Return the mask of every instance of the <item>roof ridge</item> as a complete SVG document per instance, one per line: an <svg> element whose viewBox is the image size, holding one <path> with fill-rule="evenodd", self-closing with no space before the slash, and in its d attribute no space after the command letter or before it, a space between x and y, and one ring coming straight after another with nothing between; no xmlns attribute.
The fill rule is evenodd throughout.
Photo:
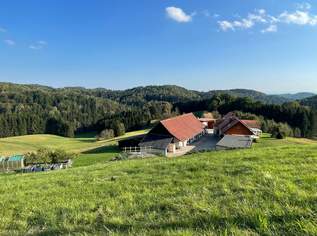
<svg viewBox="0 0 317 236"><path fill-rule="evenodd" d="M178 118L190 115L194 115L192 112L190 113L184 113L184 114L172 117L162 120L159 122L170 121L168 120L178 119Z"/></svg>

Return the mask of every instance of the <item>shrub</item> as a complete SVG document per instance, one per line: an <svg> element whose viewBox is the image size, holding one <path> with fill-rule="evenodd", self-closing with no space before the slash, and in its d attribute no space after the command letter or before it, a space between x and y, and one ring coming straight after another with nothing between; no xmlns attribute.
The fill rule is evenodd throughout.
<svg viewBox="0 0 317 236"><path fill-rule="evenodd" d="M284 123L278 123L273 126L271 134L273 138L283 139L289 136L294 136L294 134L292 128L288 125Z"/></svg>
<svg viewBox="0 0 317 236"><path fill-rule="evenodd" d="M298 138L302 137L301 130L299 128L295 128L294 131L294 137Z"/></svg>
<svg viewBox="0 0 317 236"><path fill-rule="evenodd" d="M25 160L26 164L33 164L40 163L47 164L52 163L57 163L65 161L69 159L74 159L76 156L76 154L72 153L67 153L66 151L62 150L52 150L44 148L41 148L35 152L31 152L26 154L25 156Z"/></svg>
<svg viewBox="0 0 317 236"><path fill-rule="evenodd" d="M116 120L112 123L111 127L114 131L115 136L118 137L116 136L121 136L125 134L125 127L123 123L117 120Z"/></svg>
<svg viewBox="0 0 317 236"><path fill-rule="evenodd" d="M108 139L110 139L114 137L114 130L112 129L104 129L106 130L101 131L99 135L97 135L97 139L98 141Z"/></svg>

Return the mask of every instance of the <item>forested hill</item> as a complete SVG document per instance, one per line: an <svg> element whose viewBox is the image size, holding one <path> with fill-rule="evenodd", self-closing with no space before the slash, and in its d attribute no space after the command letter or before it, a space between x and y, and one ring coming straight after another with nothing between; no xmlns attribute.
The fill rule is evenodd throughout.
<svg viewBox="0 0 317 236"><path fill-rule="evenodd" d="M262 103L277 104L284 104L282 103L293 101L297 99L295 99L287 98L282 96L276 95L268 95L264 93L253 90L243 89L234 89L230 90L213 90L205 93L201 93L204 98L210 98L215 95L223 94L227 94L236 97L249 97L257 101L264 102Z"/></svg>
<svg viewBox="0 0 317 236"><path fill-rule="evenodd" d="M307 92L300 92L302 93L288 94L281 94L277 96L292 100L301 100L315 96L316 96L316 94Z"/></svg>
<svg viewBox="0 0 317 236"><path fill-rule="evenodd" d="M165 85L163 86L154 86L138 87L130 89L118 91L114 90L108 90L101 88L89 90L84 91L88 91L94 95L99 97L106 98L122 103L132 105L137 105L145 103L151 101L164 101L173 103L178 102L183 102L187 101L198 100L202 98L201 94L199 92L186 89L178 86L170 85Z"/></svg>
<svg viewBox="0 0 317 236"><path fill-rule="evenodd" d="M292 100L290 99L265 94L257 91L241 89L227 90L217 90L206 92L195 91L172 85L138 87L131 89L117 91L100 88L88 89L80 87L60 88L54 88L38 85L21 85L9 83L0 83L0 137L30 134L48 133L66 136L73 136L74 132L99 131L106 129L114 130L116 136L123 130L132 130L147 127L152 120L160 119L184 112L193 111L199 109L215 109L215 104L224 111L228 108L232 109L243 110L240 105L251 107L260 107L255 101L265 104L275 104L274 107L266 106L267 112L287 109L279 105ZM292 114L300 117L292 126L302 129L304 134L307 128L301 128L300 124L302 117L306 117L306 110L295 106L291 106ZM290 117L285 112L284 117L277 117L279 121L291 123L286 119ZM252 100L242 100L248 97ZM229 107L229 104L237 104Z"/></svg>
<svg viewBox="0 0 317 236"><path fill-rule="evenodd" d="M203 92L185 89L185 88L173 85L153 86L138 87L125 90L111 90L103 88L89 89L78 87L52 88L47 86L37 85L24 85L8 83L0 83L0 91L3 92L17 93L27 91L37 91L49 93L56 93L65 94L72 93L108 99L125 104L134 105L151 101L165 101L173 103L178 102L183 102L202 99L208 99L215 95L226 94L236 97L249 97L257 101L260 101L265 103L280 104L308 97L308 96L314 94L306 93L295 94L273 95L269 95L258 91L246 89L216 90L211 90L207 92Z"/></svg>
<svg viewBox="0 0 317 236"><path fill-rule="evenodd" d="M252 90L244 89L220 90L213 90L206 92L201 92L192 90L188 90L182 87L171 85L166 85L162 86L154 86L138 87L131 89L120 91L114 91L102 89L94 89L92 90L95 95L98 96L115 100L122 103L135 105L133 104L139 103L146 102L154 100L157 101L167 101L172 103L179 102L184 102L188 101L204 99L208 99L216 95L227 94L231 96L238 97L249 97L257 101L260 101L265 103L280 104L291 101L295 100L297 99L291 99L276 95L268 95L264 93Z"/></svg>
<svg viewBox="0 0 317 236"><path fill-rule="evenodd" d="M311 97L301 100L301 104L307 106L313 107L313 108L317 109L317 96L312 96L314 97Z"/></svg>

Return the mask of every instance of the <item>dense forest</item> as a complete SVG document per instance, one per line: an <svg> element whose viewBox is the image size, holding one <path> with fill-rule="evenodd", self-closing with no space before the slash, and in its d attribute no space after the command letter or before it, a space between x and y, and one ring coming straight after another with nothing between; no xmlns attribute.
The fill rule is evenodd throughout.
<svg viewBox="0 0 317 236"><path fill-rule="evenodd" d="M301 104L307 106L314 107L312 108L317 109L317 96L312 96L314 97L311 97L301 100Z"/></svg>
<svg viewBox="0 0 317 236"><path fill-rule="evenodd" d="M216 95L210 99L174 104L180 112L201 111L201 110L216 111L223 115L231 111L239 111L254 114L262 117L267 120L273 120L276 122L282 122L287 124L294 129L299 129L302 137L312 137L317 135L317 115L316 110L310 107L301 105L299 102L295 101L285 103L281 105L275 104L268 104L256 101L248 97L234 97L230 95L222 94L224 95Z"/></svg>
<svg viewBox="0 0 317 236"><path fill-rule="evenodd" d="M295 129L299 129L302 136L307 137L315 135L316 114L314 109L302 105L308 105L316 108L316 103L303 102L302 104L291 99L276 95L268 95L256 91L239 89L233 90L218 90L206 92L195 91L176 86L148 86L119 91L109 90L101 88L93 89L87 89L79 87L73 88L62 88L58 89L37 85L21 85L6 83L0 83L0 137L44 133L55 134L72 137L76 133L91 131L101 132L105 135L119 135L127 131L148 127L156 120L161 119L185 112L202 111L202 110L217 111L222 114L234 110L252 113L274 121L286 123ZM306 99L302 101L310 101Z"/></svg>

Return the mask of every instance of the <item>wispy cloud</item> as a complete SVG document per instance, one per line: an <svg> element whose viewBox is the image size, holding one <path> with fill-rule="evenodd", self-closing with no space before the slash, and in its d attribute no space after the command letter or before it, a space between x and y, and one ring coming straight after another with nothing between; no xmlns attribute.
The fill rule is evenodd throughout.
<svg viewBox="0 0 317 236"><path fill-rule="evenodd" d="M256 23L260 23L264 24L268 22L269 21L267 17L266 11L263 9L259 9L261 10L255 10L254 12L247 14L249 15L245 18L240 19L231 21L226 20L220 21L218 21L218 23L220 27L221 30L226 31L231 30L233 31L237 29L249 29L253 27Z"/></svg>
<svg viewBox="0 0 317 236"><path fill-rule="evenodd" d="M235 20L224 20L218 21L219 28L223 31L234 31L238 29L248 29L252 28L260 23L265 28L261 30L262 33L277 32L278 28L278 24L285 24L308 25L313 26L317 25L317 15L310 13L311 5L307 3L303 3L301 4L297 4L297 8L294 12L285 11L276 16L271 15L267 13L264 9L256 10L253 12L248 14L248 16L244 18L239 18Z"/></svg>
<svg viewBox="0 0 317 236"><path fill-rule="evenodd" d="M219 14L215 13L214 15L213 13L213 18L219 18L221 16Z"/></svg>
<svg viewBox="0 0 317 236"><path fill-rule="evenodd" d="M278 31L278 29L277 25L271 25L261 31L263 33L273 33Z"/></svg>
<svg viewBox="0 0 317 236"><path fill-rule="evenodd" d="M207 18L215 18L215 19L220 17L220 15L216 13L214 13L212 14L209 10L205 9L206 10L202 10L200 13L201 15Z"/></svg>
<svg viewBox="0 0 317 236"><path fill-rule="evenodd" d="M49 44L45 41L41 41L43 40L39 41L38 41L30 45L29 48L33 50L39 50L44 48Z"/></svg>
<svg viewBox="0 0 317 236"><path fill-rule="evenodd" d="M16 44L16 42L12 40L8 39L4 40L4 43L8 45L9 46L15 46Z"/></svg>
<svg viewBox="0 0 317 236"><path fill-rule="evenodd" d="M186 23L192 21L192 16L196 14L194 13L193 13L190 15L188 15L185 11L180 8L172 6L170 7L168 7L164 10L166 10L166 15L171 19L180 23Z"/></svg>
<svg viewBox="0 0 317 236"><path fill-rule="evenodd" d="M234 24L233 22L229 22L229 21L224 20L222 21L218 21L219 27L220 25L221 30L226 31L231 30L235 30Z"/></svg>
<svg viewBox="0 0 317 236"><path fill-rule="evenodd" d="M296 4L296 8L303 10L310 10L312 7L310 3L305 2L303 3L298 3Z"/></svg>
<svg viewBox="0 0 317 236"><path fill-rule="evenodd" d="M210 10L205 10L201 11L202 15L206 17L211 17L211 15L209 11Z"/></svg>
<svg viewBox="0 0 317 236"><path fill-rule="evenodd" d="M40 50L45 48L48 44L47 42L43 40L38 40L40 41L37 41L29 45L28 48L34 50ZM3 42L4 43L9 46L11 46L11 47L16 45L16 42L14 40L10 39L4 39ZM0 33L6 33L7 31L8 30L2 27L0 27Z"/></svg>

